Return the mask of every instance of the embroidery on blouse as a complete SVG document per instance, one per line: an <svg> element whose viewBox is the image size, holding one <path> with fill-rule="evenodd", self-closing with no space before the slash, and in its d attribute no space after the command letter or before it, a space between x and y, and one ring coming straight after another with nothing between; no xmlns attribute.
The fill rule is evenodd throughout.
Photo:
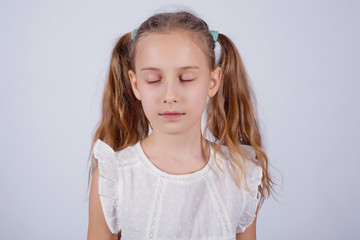
<svg viewBox="0 0 360 240"><path fill-rule="evenodd" d="M220 201L219 198L218 194L213 185L213 184L209 178L205 181L209 188L211 193L212 193L215 198L217 204L221 213L221 215L223 222L224 225L227 233L227 236L230 236L230 232L229 225L227 219L227 217L225 215L224 210Z"/></svg>
<svg viewBox="0 0 360 240"><path fill-rule="evenodd" d="M154 235L155 226L155 222L157 217L158 207L160 204L160 198L162 193L162 189L163 179L165 178L160 178L158 185L157 195L155 203L155 208L153 214L150 230L149 237L151 239L153 239Z"/></svg>

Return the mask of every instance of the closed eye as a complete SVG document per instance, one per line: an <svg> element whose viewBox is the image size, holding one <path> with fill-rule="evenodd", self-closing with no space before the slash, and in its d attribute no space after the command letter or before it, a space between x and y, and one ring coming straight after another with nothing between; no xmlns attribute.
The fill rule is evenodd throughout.
<svg viewBox="0 0 360 240"><path fill-rule="evenodd" d="M148 81L149 84L152 84L160 81L161 80L157 80L153 81Z"/></svg>
<svg viewBox="0 0 360 240"><path fill-rule="evenodd" d="M193 79L180 79L180 81L185 82L189 82L195 80ZM149 85L150 84L156 83L161 81L160 80L156 80L154 81L148 81Z"/></svg>

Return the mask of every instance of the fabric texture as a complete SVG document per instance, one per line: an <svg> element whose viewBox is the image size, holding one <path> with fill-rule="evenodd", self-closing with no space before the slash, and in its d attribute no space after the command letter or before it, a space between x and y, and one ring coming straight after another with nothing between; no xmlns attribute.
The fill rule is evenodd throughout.
<svg viewBox="0 0 360 240"><path fill-rule="evenodd" d="M250 146L241 144L246 160L246 179L248 188L243 187L239 189L236 185L233 175L227 147L223 145L216 156L217 163L223 171L224 175L213 159L213 147L210 143L210 158L206 165L198 171L192 173L180 175L170 174L159 169L148 159L139 142L120 151L115 151L104 142L98 139L93 148L93 154L99 168L99 191L100 199L105 218L111 232L117 234L121 231L121 240L142 239L154 239L161 240L170 239L199 240L203 239L212 240L231 240L236 239L236 234L244 231L253 222L259 200L257 196L262 177L262 170L255 160L255 150Z"/></svg>

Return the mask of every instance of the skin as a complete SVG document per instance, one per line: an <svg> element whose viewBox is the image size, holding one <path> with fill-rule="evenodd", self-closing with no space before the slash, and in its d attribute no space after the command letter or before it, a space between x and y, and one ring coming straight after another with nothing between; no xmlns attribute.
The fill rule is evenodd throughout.
<svg viewBox="0 0 360 240"><path fill-rule="evenodd" d="M256 223L257 217L255 217L255 218L251 224L251 225L247 227L243 233L236 234L236 239L239 240L256 240ZM257 208L256 215L258 211L258 209Z"/></svg>
<svg viewBox="0 0 360 240"><path fill-rule="evenodd" d="M184 174L196 171L202 168L208 160L209 146L205 151L202 146L205 141L201 133L201 123L202 115L205 109L207 98L215 95L220 85L221 71L220 67L210 70L204 54L200 48L187 32L179 31L174 31L166 34L149 34L140 40L135 56L135 69L128 72L133 92L137 99L141 101L145 114L152 126L152 133L140 143L145 153L155 166L164 171L171 174ZM99 173L96 168L91 184L89 206L89 225L88 240L95 239L118 239L117 235L111 233L106 224L101 207L98 191ZM246 240L256 240L256 218L245 232L236 235L237 239ZM170 120L159 115L165 111L177 111L184 114L179 118Z"/></svg>
<svg viewBox="0 0 360 240"><path fill-rule="evenodd" d="M98 193L99 187L99 171L98 167L94 170L91 182L89 198L89 222L88 227L87 240L97 240L101 239L106 240L116 240L120 239L121 235L116 234L112 234L106 222L101 205L100 198Z"/></svg>
<svg viewBox="0 0 360 240"><path fill-rule="evenodd" d="M178 174L184 173L190 169L197 170L207 162L206 154L200 143L204 140L201 134L201 120L206 104L207 97L214 97L219 87L221 76L221 69L218 67L210 71L204 54L196 43L184 32L177 31L170 34L151 34L145 37L139 42L135 58L135 71L129 70L129 76L135 96L141 101L145 114L153 128L151 135L142 141L141 145L147 155L155 165L166 172ZM163 111L178 111L185 114L180 118L175 120L169 120L160 115ZM181 69L187 66L193 66L195 68Z"/></svg>

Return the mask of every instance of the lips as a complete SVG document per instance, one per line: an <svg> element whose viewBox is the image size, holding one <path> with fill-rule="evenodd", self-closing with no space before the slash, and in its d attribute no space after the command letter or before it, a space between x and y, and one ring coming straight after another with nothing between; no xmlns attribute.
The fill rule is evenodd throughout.
<svg viewBox="0 0 360 240"><path fill-rule="evenodd" d="M165 111L167 112L160 113L160 116L164 117L166 119L171 120L175 120L181 118L184 114L185 116L185 113L181 113L176 111Z"/></svg>
<svg viewBox="0 0 360 240"><path fill-rule="evenodd" d="M176 111L167 111L159 114L162 115L182 115L185 113L181 113Z"/></svg>

